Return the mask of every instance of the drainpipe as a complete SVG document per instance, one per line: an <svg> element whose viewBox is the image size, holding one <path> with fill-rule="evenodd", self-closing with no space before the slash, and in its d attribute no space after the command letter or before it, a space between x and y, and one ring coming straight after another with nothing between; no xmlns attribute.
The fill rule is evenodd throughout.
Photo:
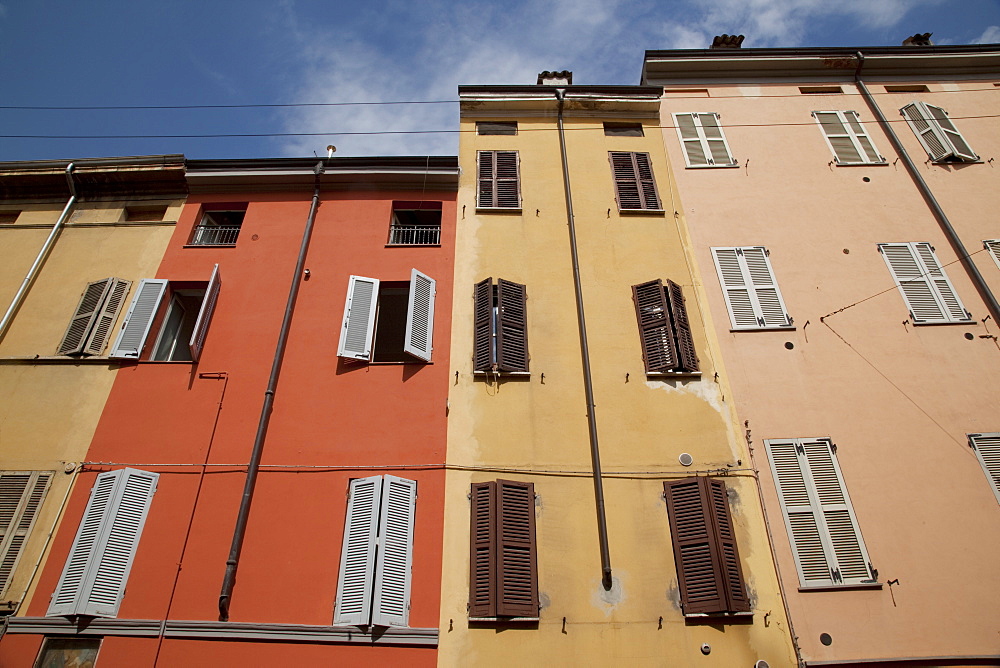
<svg viewBox="0 0 1000 668"><path fill-rule="evenodd" d="M925 200L976 287L994 321L1000 324L1000 305L982 276L948 218L921 175L861 78L861 71L864 61L864 55L859 50L856 55L858 63L855 73L855 82L866 102L903 162L912 179Z"/></svg>
<svg viewBox="0 0 1000 668"><path fill-rule="evenodd" d="M580 334L591 453L602 568L602 583L606 590L612 587L612 571L610 561L607 527L599 449L592 378L581 283L577 242L564 129L563 115L565 88L556 88L555 93L558 104L558 125L567 213L572 259L577 311Z"/></svg>
<svg viewBox="0 0 1000 668"><path fill-rule="evenodd" d="M267 432L294 308L300 284L303 279L303 268L319 203L320 177L324 170L323 163L319 162L315 167L315 183L311 206L308 216L281 326L270 375L246 477L245 484L219 599L219 621L228 622L231 598L246 530L264 443Z"/></svg>
<svg viewBox="0 0 1000 668"><path fill-rule="evenodd" d="M12 321L49 254L77 198L76 188L72 176L72 172L75 163L70 163L66 166L65 174L70 194L70 197L33 263L0 323L0 341L5 336Z"/></svg>

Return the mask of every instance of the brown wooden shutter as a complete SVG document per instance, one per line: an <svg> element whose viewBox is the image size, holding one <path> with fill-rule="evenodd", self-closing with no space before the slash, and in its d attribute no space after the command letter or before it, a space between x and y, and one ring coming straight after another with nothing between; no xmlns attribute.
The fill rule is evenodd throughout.
<svg viewBox="0 0 1000 668"><path fill-rule="evenodd" d="M676 343L680 370L692 372L698 371L699 365L682 290L680 286L672 281L668 280L664 289L669 307L674 328L674 338Z"/></svg>
<svg viewBox="0 0 1000 668"><path fill-rule="evenodd" d="M497 322L497 361L499 370L510 372L527 372L529 362L527 340L526 317L526 289L524 285L498 278L497 289L498 317Z"/></svg>
<svg viewBox="0 0 1000 668"><path fill-rule="evenodd" d="M489 371L492 367L493 328L492 324L493 312L493 289L492 278L488 278L474 285L474 342L473 359L475 371Z"/></svg>
<svg viewBox="0 0 1000 668"><path fill-rule="evenodd" d="M115 280L113 277L89 283L82 296L56 354L65 355L78 354L82 352L87 338L98 316Z"/></svg>
<svg viewBox="0 0 1000 668"><path fill-rule="evenodd" d="M496 559L497 550L496 537L496 482L472 483L470 586L469 617L495 617L497 596Z"/></svg>
<svg viewBox="0 0 1000 668"><path fill-rule="evenodd" d="M533 484L506 480L498 480L496 498L497 514L497 616L538 617L538 594L536 570L536 554L534 496Z"/></svg>
<svg viewBox="0 0 1000 668"><path fill-rule="evenodd" d="M672 370L677 367L676 345L671 327L669 309L661 280L656 280L632 286L633 296L639 327L646 372L659 372Z"/></svg>
<svg viewBox="0 0 1000 668"><path fill-rule="evenodd" d="M490 208L496 206L495 201L495 171L494 167L495 151L480 151L478 154L478 195L477 206L481 208Z"/></svg>
<svg viewBox="0 0 1000 668"><path fill-rule="evenodd" d="M650 160L648 153L633 153L636 164L636 169L641 192L643 197L643 208L656 210L661 209L657 193Z"/></svg>
<svg viewBox="0 0 1000 668"><path fill-rule="evenodd" d="M519 171L517 151L480 151L478 155L479 173L478 208L520 208Z"/></svg>
<svg viewBox="0 0 1000 668"><path fill-rule="evenodd" d="M84 348L83 352L87 354L100 355L106 346L111 330L114 325L123 306L125 298L130 290L131 282L111 277L111 285L102 307L95 320L95 324Z"/></svg>
<svg viewBox="0 0 1000 668"><path fill-rule="evenodd" d="M626 152L608 152L614 177L619 209L624 210L661 209L648 153Z"/></svg>
<svg viewBox="0 0 1000 668"><path fill-rule="evenodd" d="M706 478L689 478L664 482L664 487L682 606L684 614L707 614L748 611L749 606L733 533L724 483Z"/></svg>

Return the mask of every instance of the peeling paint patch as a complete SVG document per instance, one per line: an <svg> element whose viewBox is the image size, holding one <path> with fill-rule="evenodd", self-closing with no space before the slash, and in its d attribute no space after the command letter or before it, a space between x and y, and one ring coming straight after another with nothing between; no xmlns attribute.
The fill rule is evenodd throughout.
<svg viewBox="0 0 1000 668"><path fill-rule="evenodd" d="M688 394L700 399L709 404L713 409L722 415L723 409L722 394L719 385L709 380L702 380L687 382L676 380L648 381L644 384L651 389L664 391L668 393Z"/></svg>
<svg viewBox="0 0 1000 668"><path fill-rule="evenodd" d="M626 598L621 578L612 575L612 585L610 589L606 589L600 579L593 580L593 588L592 601L593 606L603 611L606 616L609 616Z"/></svg>
<svg viewBox="0 0 1000 668"><path fill-rule="evenodd" d="M540 610L547 608L551 605L551 600L547 593L543 592L539 592L539 606Z"/></svg>
<svg viewBox="0 0 1000 668"><path fill-rule="evenodd" d="M680 602L680 594L678 585L676 581L672 581L666 592L666 598L676 610L680 611L682 610Z"/></svg>

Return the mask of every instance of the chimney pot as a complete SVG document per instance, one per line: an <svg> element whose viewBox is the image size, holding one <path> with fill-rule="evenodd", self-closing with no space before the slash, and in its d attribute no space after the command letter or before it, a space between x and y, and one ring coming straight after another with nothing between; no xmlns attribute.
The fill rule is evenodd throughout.
<svg viewBox="0 0 1000 668"><path fill-rule="evenodd" d="M927 33L918 33L904 39L902 43L903 46L932 46L933 44L929 37L933 34L929 32Z"/></svg>
<svg viewBox="0 0 1000 668"><path fill-rule="evenodd" d="M572 85L572 81L573 73L567 69L560 71L544 71L539 74L536 83L539 85L551 85L555 86Z"/></svg>
<svg viewBox="0 0 1000 668"><path fill-rule="evenodd" d="M733 35L723 34L714 37L711 47L712 49L733 48L740 48L744 39L744 35Z"/></svg>

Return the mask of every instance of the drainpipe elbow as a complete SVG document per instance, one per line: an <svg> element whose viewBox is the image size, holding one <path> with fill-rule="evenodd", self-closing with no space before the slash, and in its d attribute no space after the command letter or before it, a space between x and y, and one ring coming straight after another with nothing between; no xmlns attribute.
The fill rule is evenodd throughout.
<svg viewBox="0 0 1000 668"><path fill-rule="evenodd" d="M75 184L72 177L72 172L74 168L74 163L71 162L66 165L65 174L68 186L71 196L76 197L77 193L76 194Z"/></svg>

